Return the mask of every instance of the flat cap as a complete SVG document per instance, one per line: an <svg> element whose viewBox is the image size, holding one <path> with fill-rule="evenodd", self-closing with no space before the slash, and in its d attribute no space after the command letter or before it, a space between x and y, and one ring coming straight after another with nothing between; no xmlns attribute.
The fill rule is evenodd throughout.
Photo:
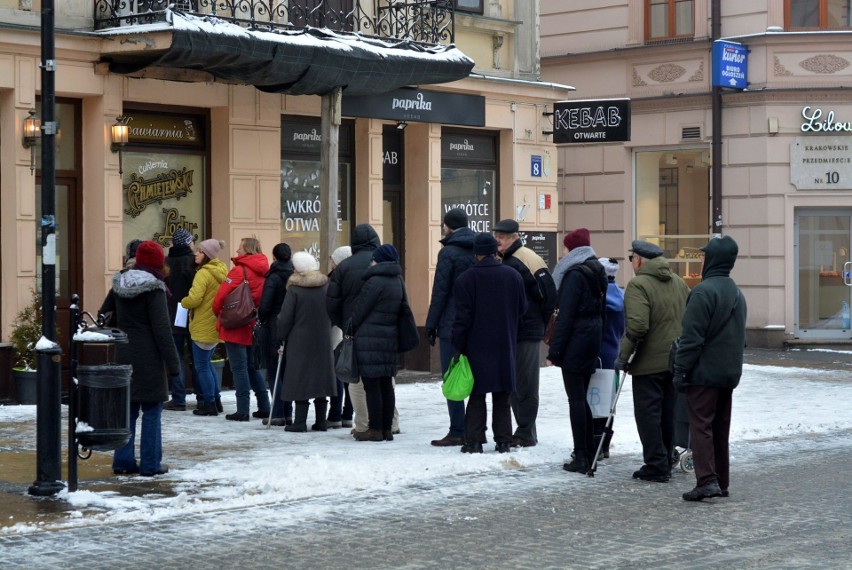
<svg viewBox="0 0 852 570"><path fill-rule="evenodd" d="M630 251L637 254L641 257L647 259L653 259L662 255L663 255L663 250L656 245L645 241L637 240L633 240Z"/></svg>
<svg viewBox="0 0 852 570"><path fill-rule="evenodd" d="M510 234L515 233L519 231L519 225L517 221L510 219L499 220L494 226L492 231L497 232Z"/></svg>

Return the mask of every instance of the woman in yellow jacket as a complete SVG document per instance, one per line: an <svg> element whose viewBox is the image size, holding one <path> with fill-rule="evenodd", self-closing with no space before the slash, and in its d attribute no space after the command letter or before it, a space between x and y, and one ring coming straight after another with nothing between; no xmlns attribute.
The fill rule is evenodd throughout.
<svg viewBox="0 0 852 570"><path fill-rule="evenodd" d="M193 413L202 416L216 416L222 411L219 388L216 372L212 365L212 355L216 346L220 341L216 327L216 317L212 310L212 304L220 285L228 274L227 266L217 257L225 243L214 239L201 241L196 247L195 258L197 269L188 295L181 300L181 305L189 311L189 330L192 341L192 358L203 401Z"/></svg>

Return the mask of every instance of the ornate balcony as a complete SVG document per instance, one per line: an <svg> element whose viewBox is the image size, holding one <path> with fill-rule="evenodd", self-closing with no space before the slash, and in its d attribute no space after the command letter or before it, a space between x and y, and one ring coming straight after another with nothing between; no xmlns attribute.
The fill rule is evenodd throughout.
<svg viewBox="0 0 852 570"><path fill-rule="evenodd" d="M361 0L94 0L94 17L96 30L134 26L167 21L168 9L195 16L216 18L255 31L299 30L307 28L327 28L337 32L348 32L384 39L407 40L429 46L454 43L454 0L372 0L367 2L369 9L365 10Z"/></svg>

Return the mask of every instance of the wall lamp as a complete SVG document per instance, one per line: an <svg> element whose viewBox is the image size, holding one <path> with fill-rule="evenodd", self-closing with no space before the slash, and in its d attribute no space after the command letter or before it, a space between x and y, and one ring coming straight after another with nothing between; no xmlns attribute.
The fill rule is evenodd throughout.
<svg viewBox="0 0 852 570"><path fill-rule="evenodd" d="M397 129L401 131L404 130L407 126L407 122L403 121L398 121L396 126L396 130Z"/></svg>
<svg viewBox="0 0 852 570"><path fill-rule="evenodd" d="M35 148L37 144L41 126L40 121L36 116L36 110L31 108L28 112L28 116L23 123L23 131L22 144L24 148L30 150L31 158L30 170L32 175L34 172Z"/></svg>
<svg viewBox="0 0 852 570"><path fill-rule="evenodd" d="M129 127L127 123L129 122L129 117L124 115L120 115L116 117L116 121L111 127L111 151L119 153L119 176L123 175L122 158L122 150L129 140Z"/></svg>

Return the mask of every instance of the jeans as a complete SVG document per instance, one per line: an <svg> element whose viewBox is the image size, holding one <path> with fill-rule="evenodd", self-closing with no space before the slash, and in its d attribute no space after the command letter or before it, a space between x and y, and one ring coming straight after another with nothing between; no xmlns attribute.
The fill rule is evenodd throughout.
<svg viewBox="0 0 852 570"><path fill-rule="evenodd" d="M594 436L593 417L586 397L592 374L580 374L566 373L563 368L562 373L564 387L569 400L569 413L574 445L574 452L577 457L585 456L590 463L593 459L594 449Z"/></svg>
<svg viewBox="0 0 852 570"><path fill-rule="evenodd" d="M284 418L293 418L292 402L280 400L283 392L283 375L286 362L284 359L280 359L276 356L274 360L270 360L266 377L271 397L275 395L275 386L276 374L278 374L278 389L277 396L272 404L270 419ZM279 373L278 369L279 360L283 368Z"/></svg>
<svg viewBox="0 0 852 570"><path fill-rule="evenodd" d="M161 418L163 407L163 402L130 402L130 425L131 437L127 444L114 452L113 469L131 471L136 470L135 447L136 424L141 408L142 416L142 423L140 437L140 460L138 466L140 474L153 474L161 469L162 461Z"/></svg>
<svg viewBox="0 0 852 570"><path fill-rule="evenodd" d="M270 404L267 389L263 377L254 367L252 346L242 345L226 341L225 345L236 390L237 414L249 415L250 409L250 392L254 390L257 401L258 411L264 413L270 413Z"/></svg>
<svg viewBox="0 0 852 570"><path fill-rule="evenodd" d="M212 364L212 357L214 349L206 350L199 347L195 342L191 342L191 346L193 359L193 366L196 375L199 395L204 403L212 404L220 394L217 374Z"/></svg>
<svg viewBox="0 0 852 570"><path fill-rule="evenodd" d="M463 438L465 434L465 405L464 401L457 401L447 400L447 405L450 421L450 425L448 435L454 438ZM450 337L440 337L439 341L441 362L442 373L446 373L449 368L451 360L455 353Z"/></svg>

